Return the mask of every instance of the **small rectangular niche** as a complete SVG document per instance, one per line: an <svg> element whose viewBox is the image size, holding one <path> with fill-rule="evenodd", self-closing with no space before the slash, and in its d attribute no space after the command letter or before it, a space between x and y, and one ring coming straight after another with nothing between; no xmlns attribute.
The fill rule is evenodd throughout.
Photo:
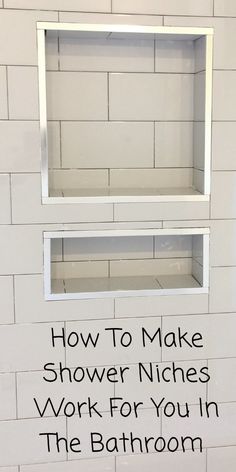
<svg viewBox="0 0 236 472"><path fill-rule="evenodd" d="M44 278L45 300L51 300L144 296L186 294L207 293L209 285L209 228L185 228L183 229L146 229L124 230L71 231L44 232Z"/></svg>
<svg viewBox="0 0 236 472"><path fill-rule="evenodd" d="M212 80L212 56L213 28L166 27L65 23L39 23L37 25L38 35L38 55L41 149L42 169L42 203L48 203L137 202L208 201L210 193Z"/></svg>

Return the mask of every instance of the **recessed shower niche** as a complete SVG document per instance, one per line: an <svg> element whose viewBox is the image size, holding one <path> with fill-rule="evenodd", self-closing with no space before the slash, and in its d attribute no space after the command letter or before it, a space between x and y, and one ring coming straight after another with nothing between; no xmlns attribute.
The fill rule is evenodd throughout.
<svg viewBox="0 0 236 472"><path fill-rule="evenodd" d="M118 297L189 294L207 293L209 284L209 228L177 228L175 229L138 229L128 230L66 231L44 232L44 287L46 300L53 300Z"/></svg>
<svg viewBox="0 0 236 472"><path fill-rule="evenodd" d="M116 202L209 201L210 187L211 118L212 74L212 46L213 30L209 28L153 27L149 26L60 23L38 23L39 88L40 100L40 122L42 161L42 203Z"/></svg>

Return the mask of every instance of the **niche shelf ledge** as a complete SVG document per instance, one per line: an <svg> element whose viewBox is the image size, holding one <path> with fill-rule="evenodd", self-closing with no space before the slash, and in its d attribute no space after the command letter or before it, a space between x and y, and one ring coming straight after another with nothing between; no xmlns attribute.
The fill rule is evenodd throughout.
<svg viewBox="0 0 236 472"><path fill-rule="evenodd" d="M209 279L209 228L177 228L175 229L146 229L122 230L70 231L44 232L44 278L45 300L54 300L126 297L175 295L208 293Z"/></svg>

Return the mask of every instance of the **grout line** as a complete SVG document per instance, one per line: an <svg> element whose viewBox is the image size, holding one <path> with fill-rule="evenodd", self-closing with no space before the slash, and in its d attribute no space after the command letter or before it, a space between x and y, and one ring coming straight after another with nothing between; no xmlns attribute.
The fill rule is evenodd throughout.
<svg viewBox="0 0 236 472"><path fill-rule="evenodd" d="M159 361L163 362L163 348L161 345L160 350L160 354L161 360ZM161 316L160 323L161 332L163 333L163 316Z"/></svg>
<svg viewBox="0 0 236 472"><path fill-rule="evenodd" d="M191 19L191 17L202 19L204 18L208 19L212 19L212 14L206 15L200 15L168 14L149 13L143 12L138 13L134 11L134 12L116 12L112 12L118 16L120 15L129 17L130 16L146 16L152 18L157 18L163 20L165 16L165 19L178 17L183 18L187 18ZM52 9L41 8L40 11L45 12L51 13L52 12L57 13L60 15L65 13L85 15L84 14L94 15L94 14L98 15L111 14L111 10L98 11L92 10L72 10L64 9L66 10L52 8ZM4 8L9 11L30 11L34 12L40 9L38 8L34 8L12 7ZM227 16L217 15L217 18L236 18L236 16L230 15ZM59 15L59 22L66 22L61 20ZM157 26L162 26L161 24Z"/></svg>
<svg viewBox="0 0 236 472"><path fill-rule="evenodd" d="M109 77L110 79L109 72L107 72L107 109L108 117L107 121L110 121L110 88L109 90L110 86L110 82Z"/></svg>
<svg viewBox="0 0 236 472"><path fill-rule="evenodd" d="M62 157L62 123L63 122L59 121L59 133L60 137L59 135L60 151L60 166L59 170L64 170L63 166ZM52 169L48 169L53 171L55 170L53 167Z"/></svg>
<svg viewBox="0 0 236 472"><path fill-rule="evenodd" d="M8 121L10 118L10 112L9 95L9 78L8 71L8 67L6 64L6 84L7 100L7 109Z"/></svg>
<svg viewBox="0 0 236 472"><path fill-rule="evenodd" d="M13 202L12 195L12 174L8 174L9 178L9 182L10 198L10 216L11 224L13 224L13 215L12 200Z"/></svg>
<svg viewBox="0 0 236 472"><path fill-rule="evenodd" d="M17 373L15 373L15 387L16 403L16 419L19 419L18 408L18 395L17 380Z"/></svg>
<svg viewBox="0 0 236 472"><path fill-rule="evenodd" d="M15 295L15 276L13 273L12 277L13 281L13 311L14 321L14 325L16 322L16 310Z"/></svg>
<svg viewBox="0 0 236 472"><path fill-rule="evenodd" d="M60 42L59 33L58 31L57 46L57 52L58 56L57 60L58 66L58 71L62 70L61 69L60 64ZM51 69L47 70L47 73L49 70Z"/></svg>
<svg viewBox="0 0 236 472"><path fill-rule="evenodd" d="M207 382L206 385L206 401L210 400L209 399L209 382ZM206 365L208 369L208 375L209 373L209 359L206 359Z"/></svg>
<svg viewBox="0 0 236 472"><path fill-rule="evenodd" d="M111 13L113 13L113 0L109 0L111 1Z"/></svg>
<svg viewBox="0 0 236 472"><path fill-rule="evenodd" d="M160 423L160 436L163 436L163 408L161 408Z"/></svg>
<svg viewBox="0 0 236 472"><path fill-rule="evenodd" d="M154 74L156 71L156 41L154 38Z"/></svg>
<svg viewBox="0 0 236 472"><path fill-rule="evenodd" d="M166 364L170 364L174 362L179 367L184 368L183 364L188 364L191 362L195 363L196 362L202 363L204 362L215 361L236 360L236 356L234 357L227 358L222 357L218 358L210 358L206 360L206 356L200 359L190 359L190 358L183 360L176 359L168 360L160 360L151 363L161 365ZM21 370L16 372L10 371L0 373L0 375L19 373L31 374L34 373L43 373L45 370L30 369L32 370ZM79 366L85 369L86 368L102 368L107 367L109 368L114 366L114 363L112 364L95 364L97 365L92 364ZM115 366L119 367L122 366L137 366L138 362L124 363L118 362ZM222 404L229 403L236 403L236 400L232 400L230 401L223 401L217 402ZM75 369L79 365L67 365L65 366L71 369ZM146 361L141 363L147 366L148 362ZM59 373L59 367L54 370ZM74 320L71 322L80 321L82 320ZM108 318L113 321L113 318ZM100 320L93 320L95 321L101 321ZM91 319L87 321L92 321ZM105 321L107 320L109 319L105 319ZM68 321L69 323L72 321Z"/></svg>
<svg viewBox="0 0 236 472"><path fill-rule="evenodd" d="M153 123L154 127L154 131L153 146L153 167L155 170L156 158L156 125L155 120Z"/></svg>
<svg viewBox="0 0 236 472"><path fill-rule="evenodd" d="M68 465L68 461L71 465L76 460L74 459L69 459L69 461L61 460L59 462L55 460L48 462L42 462L34 464L29 464L35 466L42 466L46 465L47 467L53 464L58 467L58 464L64 464ZM236 446L236 441L235 444L225 445L218 446L220 445L213 446L203 447L203 450L206 451L210 449L219 449L232 447ZM95 459L93 457L89 457L85 459L83 458L77 458L77 462L86 460L87 461L91 461ZM125 453L123 454L119 454L119 457L129 457L133 454L129 454ZM17 467L24 467L26 466L28 471L29 463L25 464L25 463L20 466ZM154 452L149 452L148 454L153 456L153 455L158 453ZM5 468L4 466L0 466L0 471ZM102 455L101 458L106 458L109 456ZM168 451L163 451L163 454L168 454ZM136 454L137 458L138 454ZM114 458L117 456L113 456ZM178 452L180 451L179 449Z"/></svg>
<svg viewBox="0 0 236 472"><path fill-rule="evenodd" d="M151 71L136 70L138 71L122 70L118 70L120 69L110 71L93 69L84 70L72 69L64 69L60 70L51 68L47 70L47 72L64 73L81 74L79 75L86 74L99 74L103 75L112 74L118 74L135 75L133 74L140 75L154 75L154 71L150 70ZM193 76L193 78L198 74L199 74L206 71L204 70L195 73L193 72L172 72L159 71L155 73L155 76L162 75L166 75ZM229 69L214 69L214 71L226 71L231 70ZM21 66L22 65L18 66L17 65L13 67L23 67ZM37 66L30 66L29 67L33 67L37 68ZM28 67L29 66L22 66L24 67ZM235 71L236 69L231 69Z"/></svg>
<svg viewBox="0 0 236 472"><path fill-rule="evenodd" d="M68 417L66 417L66 437L68 442L69 442L68 433ZM70 460L69 459L69 452L66 451L66 461Z"/></svg>
<svg viewBox="0 0 236 472"><path fill-rule="evenodd" d="M213 17L215 17L215 0L211 0L213 1Z"/></svg>

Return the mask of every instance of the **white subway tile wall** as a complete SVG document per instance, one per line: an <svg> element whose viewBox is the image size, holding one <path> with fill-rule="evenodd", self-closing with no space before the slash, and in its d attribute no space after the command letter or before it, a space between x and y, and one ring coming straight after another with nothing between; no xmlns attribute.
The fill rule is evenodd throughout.
<svg viewBox="0 0 236 472"><path fill-rule="evenodd" d="M54 131L49 129L49 166L52 170L49 181L49 196L68 196L66 190L73 190L74 194L84 194L99 193L98 188L106 192L110 190L123 193L128 186L134 188L141 186L157 193L159 188L178 188L180 193L195 186L200 193L204 192L203 186L195 185L193 167L204 168L204 115L205 39L177 41L171 40L155 40L151 37L142 39L136 34L132 40L129 35L112 35L107 37L103 34L94 39L94 35L82 35L77 32L64 32L59 34L54 32L46 36L47 89L48 121L49 127L53 125ZM198 144L194 145L194 128L198 126L192 119L203 120L201 131L197 136ZM104 169L103 187L101 182L94 183L93 179L98 169ZM75 175L82 175L83 169L91 169L90 176L92 180L77 179ZM61 13L61 19L84 21L84 17L72 16L68 13ZM70 178L73 173L74 190ZM116 16L111 16L112 24Z"/></svg>
<svg viewBox="0 0 236 472"><path fill-rule="evenodd" d="M235 239L236 227L236 163L235 159L236 107L236 1L230 0L49 0L0 0L0 213L0 472L138 472L158 470L192 472L233 472L236 466L236 386L234 373L236 368L236 297L235 293L236 261ZM214 27L213 135L212 140L212 202L142 203L42 205L41 193L36 21L69 22ZM53 189L143 186L144 181L160 187L186 187L202 183L203 128L193 120L202 118L203 105L198 92L204 84L204 68L201 44L154 41L127 40L76 40L75 35L51 35L47 43L50 185ZM143 225L161 227L210 227L210 287L209 294L45 302L43 289L43 231L102 227L103 223L125 228ZM86 441L91 426L112 434L110 420L88 422L87 416L66 421L64 416L39 418L33 400L36 395L41 403L51 395L57 403L64 395L75 401L78 395L78 386L68 383L55 386L42 381L43 365L47 362L63 362L72 368L79 364L94 367L130 365L129 383L116 385L106 382L96 388L87 381L80 385L81 401L95 394L104 411L108 408L106 398L115 394L132 400L136 395L143 398L144 406L139 421L128 421L131 429L165 436L197 433L204 438L204 453L147 454L89 458ZM134 373L139 361L158 363L161 368L174 362L184 368L208 366L211 377L209 384L164 384L157 393L175 402L189 402L193 405L191 421L171 419L156 420L148 407L148 398L156 393L154 385L136 383ZM95 332L109 326L129 329L137 341L132 349L111 351L105 341L97 351L65 348L60 343L53 349L50 343L50 328ZM148 256L155 254L158 265L168 267L168 251L178 264L184 258L187 265L191 248L169 238L164 247L145 239L130 248L129 261L122 260L122 246L111 263L111 273L117 275L129 270L145 273L150 270ZM197 350L187 348L142 349L138 335L141 325L172 331L180 327L185 331L203 333L204 347ZM78 435L78 427L83 431L84 455L48 453L38 437L39 432L59 431L63 436ZM53 269L58 277L73 267L74 274L80 273L84 260L76 260L77 247L73 242L58 243L53 253ZM198 398L219 403L220 419L198 420L197 408ZM107 263L101 258L82 268L88 273L107 274ZM117 431L123 432L125 423L118 418ZM91 247L84 245L84 258L91 254ZM102 46L104 53L97 58ZM114 246L105 249L114 252ZM62 251L66 262L62 262Z"/></svg>

